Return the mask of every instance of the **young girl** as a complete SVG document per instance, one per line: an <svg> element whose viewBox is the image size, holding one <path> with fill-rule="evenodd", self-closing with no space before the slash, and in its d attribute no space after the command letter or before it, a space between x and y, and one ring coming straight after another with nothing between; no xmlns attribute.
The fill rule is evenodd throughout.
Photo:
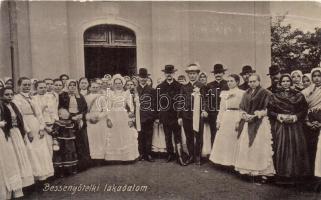
<svg viewBox="0 0 321 200"><path fill-rule="evenodd" d="M53 162L55 170L55 175L58 177L62 177L66 174L73 174L77 173L78 156L77 154L75 140L76 140L75 133L75 124L70 118L70 113L65 109L59 109L58 113L59 115L59 120L56 121L53 126L53 130L51 134L53 138L54 147L53 148Z"/></svg>

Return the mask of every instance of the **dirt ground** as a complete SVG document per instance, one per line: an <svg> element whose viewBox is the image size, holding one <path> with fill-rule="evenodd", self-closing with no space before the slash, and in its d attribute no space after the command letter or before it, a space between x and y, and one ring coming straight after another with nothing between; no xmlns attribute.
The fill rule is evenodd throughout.
<svg viewBox="0 0 321 200"><path fill-rule="evenodd" d="M70 177L56 179L50 182L45 190L54 190L52 191L46 191L34 192L23 199L68 199L87 200L91 199L130 200L186 200L219 200L224 199L241 200L262 199L266 200L293 199L306 199L321 200L321 194L315 191L315 187L320 187L321 185L306 183L300 186L280 186L273 184L266 184L262 185L254 183L250 180L245 180L235 173L227 171L207 163L200 166L190 165L186 167L182 167L175 163L167 163L162 159L158 159L153 163L143 161L125 165L106 165L92 168L86 171ZM56 186L78 186L82 191L53 191L60 189ZM133 188L143 190L146 188L139 186L147 186L147 191L131 191ZM84 185L88 186L88 191L84 190ZM126 191L117 191L125 188ZM129 186L132 186L130 191Z"/></svg>

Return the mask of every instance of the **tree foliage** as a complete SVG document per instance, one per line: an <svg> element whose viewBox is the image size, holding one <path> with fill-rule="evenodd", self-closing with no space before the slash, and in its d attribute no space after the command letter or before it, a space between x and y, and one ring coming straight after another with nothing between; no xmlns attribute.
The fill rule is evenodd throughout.
<svg viewBox="0 0 321 200"><path fill-rule="evenodd" d="M284 25L283 23L286 16L280 16L270 20L272 21L271 28L271 50L272 64L277 65L285 72L290 72L296 69L300 69L305 73L309 72L312 68L320 66L321 56L321 28L315 28L313 32L304 32L298 29L293 29L290 24Z"/></svg>

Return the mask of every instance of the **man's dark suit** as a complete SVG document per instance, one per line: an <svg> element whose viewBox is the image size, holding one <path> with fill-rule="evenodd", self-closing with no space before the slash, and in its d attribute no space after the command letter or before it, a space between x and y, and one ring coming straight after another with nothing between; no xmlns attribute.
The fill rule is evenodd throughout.
<svg viewBox="0 0 321 200"><path fill-rule="evenodd" d="M152 144L153 128L153 124L156 117L156 107L155 98L156 96L155 89L149 86L142 87L141 85L138 85L137 90L139 96L140 104L140 113L141 131L139 132L138 139L139 147L139 152L141 156L146 157L150 155L151 151Z"/></svg>
<svg viewBox="0 0 321 200"><path fill-rule="evenodd" d="M197 87L201 89L200 90L201 96L203 101L204 99L205 86L199 82L195 82L193 85L190 81L187 85L182 85L180 93L180 95L184 96L185 100L184 102L185 104L184 109L180 109L178 113L178 118L182 118L184 131L185 132L187 145L190 156L194 158L194 159L199 158L200 158L201 154L202 147L203 141L203 133L200 119L200 130L197 132L193 130L193 110L194 98L192 97L193 89ZM200 110L204 110L204 108L205 104L202 104L202 109Z"/></svg>
<svg viewBox="0 0 321 200"><path fill-rule="evenodd" d="M213 142L214 142L217 130L216 125L217 117L220 106L220 95L221 91L226 90L228 90L227 80L222 80L219 82L215 81L208 83L206 87L207 93L207 94L206 98L208 102L207 103L208 121L209 121L211 133L211 143L213 146Z"/></svg>
<svg viewBox="0 0 321 200"><path fill-rule="evenodd" d="M180 93L181 87L182 85L174 79L170 84L166 81L164 81L156 87L158 99L157 106L158 112L158 116L161 124L162 123L163 124L165 136L167 152L169 155L173 155L174 153L172 141L172 135L174 135L174 138L175 144L181 143L181 129L178 123L177 112L177 108L178 107L174 108L175 97Z"/></svg>

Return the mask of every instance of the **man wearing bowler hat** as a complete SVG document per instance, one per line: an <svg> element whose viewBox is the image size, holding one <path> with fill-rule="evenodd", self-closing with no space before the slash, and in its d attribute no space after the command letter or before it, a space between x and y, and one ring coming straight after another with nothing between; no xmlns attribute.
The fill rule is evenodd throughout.
<svg viewBox="0 0 321 200"><path fill-rule="evenodd" d="M169 162L177 158L177 162L182 166L186 166L186 164L182 158L182 151L181 132L181 128L178 123L177 112L176 104L174 104L176 96L180 94L181 84L173 78L174 74L177 71L173 65L165 65L165 67L162 71L164 72L165 76L165 80L157 86L156 91L157 89L157 108L159 121L163 124L165 136L166 146L167 151L168 155L167 162ZM175 143L177 156L174 155L174 150L172 142L172 136L174 136Z"/></svg>
<svg viewBox="0 0 321 200"><path fill-rule="evenodd" d="M139 97L140 107L140 121L141 127L139 132L138 139L139 147L138 145L140 155L139 160L144 159L150 162L154 162L154 160L151 156L152 139L153 133L153 124L155 120L156 116L156 104L155 99L156 95L155 90L151 87L147 85L147 79L149 75L146 68L140 68L138 75L139 79L139 83L137 87L137 92Z"/></svg>
<svg viewBox="0 0 321 200"><path fill-rule="evenodd" d="M252 74L256 72L257 71L253 70L251 66L247 65L245 66L243 66L242 71L240 74L242 76L244 83L238 87L242 90L246 90L250 88L249 83L248 85L249 79L249 78Z"/></svg>
<svg viewBox="0 0 321 200"><path fill-rule="evenodd" d="M215 138L217 130L216 125L217 117L220 106L220 95L221 91L225 90L229 90L228 89L227 81L223 79L223 76L226 70L223 66L222 64L215 64L212 72L215 78L215 80L207 84L207 94L206 98L208 102L207 103L208 120L210 125L211 137L211 144L213 145Z"/></svg>
<svg viewBox="0 0 321 200"><path fill-rule="evenodd" d="M189 65L185 71L187 74L189 81L186 85L181 85L180 95L183 99L184 104L179 104L178 115L178 124L183 126L186 137L187 146L189 153L189 157L186 163L189 164L194 162L198 165L202 164L201 163L201 153L203 141L203 132L201 124L201 117L207 117L207 113L205 110L205 105L202 103L204 99L205 93L205 87L202 83L198 81L198 77L200 70L198 63L194 63Z"/></svg>
<svg viewBox="0 0 321 200"><path fill-rule="evenodd" d="M269 67L269 73L266 75L270 76L271 82L271 86L266 89L270 90L272 93L276 93L279 89L280 87L279 83L279 80L281 76L281 71L279 67L280 66L274 65L273 65Z"/></svg>

